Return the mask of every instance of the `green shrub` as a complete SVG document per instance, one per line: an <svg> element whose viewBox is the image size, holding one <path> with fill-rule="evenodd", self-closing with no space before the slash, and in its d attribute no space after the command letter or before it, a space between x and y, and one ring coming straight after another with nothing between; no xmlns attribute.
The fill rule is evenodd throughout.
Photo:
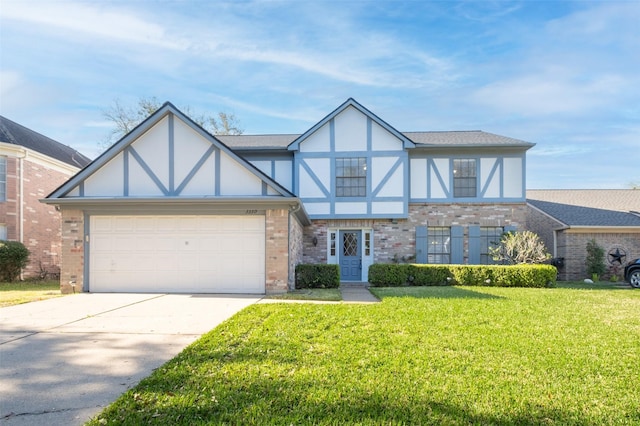
<svg viewBox="0 0 640 426"><path fill-rule="evenodd" d="M11 282L18 278L21 270L27 265L29 257L29 251L22 243L13 241L0 241L0 281Z"/></svg>
<svg viewBox="0 0 640 426"><path fill-rule="evenodd" d="M408 281L410 264L374 264L369 267L368 274L368 282L373 286L381 287L386 286L390 287L407 285Z"/></svg>
<svg viewBox="0 0 640 426"><path fill-rule="evenodd" d="M296 266L295 285L296 289L315 288L338 288L340 284L340 274L339 265L331 264L300 264Z"/></svg>
<svg viewBox="0 0 640 426"><path fill-rule="evenodd" d="M408 280L410 285L418 286L448 285L451 278L451 274L448 265L417 264L416 264L411 264L408 271L409 275Z"/></svg>
<svg viewBox="0 0 640 426"><path fill-rule="evenodd" d="M595 239L591 239L587 244L586 248L587 254L585 261L588 276L602 276L606 271L606 266L604 260L604 249L598 245ZM597 279L593 280L597 282Z"/></svg>
<svg viewBox="0 0 640 426"><path fill-rule="evenodd" d="M557 269L551 265L534 265L530 264L510 265L440 265L412 264L408 265L400 264L374 264L369 267L369 283L373 286L397 286L412 285L416 286L435 285L495 286L502 287L552 287L556 285Z"/></svg>

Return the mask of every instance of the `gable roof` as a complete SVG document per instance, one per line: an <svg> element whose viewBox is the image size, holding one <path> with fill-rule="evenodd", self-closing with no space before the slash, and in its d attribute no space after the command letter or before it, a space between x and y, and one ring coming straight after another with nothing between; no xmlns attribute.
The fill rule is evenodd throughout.
<svg viewBox="0 0 640 426"><path fill-rule="evenodd" d="M23 147L37 152L75 167L82 168L89 164L92 160L70 147L62 144L50 138L25 127L0 115L0 142L3 142Z"/></svg>
<svg viewBox="0 0 640 426"><path fill-rule="evenodd" d="M52 202L51 200L59 200L72 190L84 180L101 168L132 143L162 120L165 116L172 114L182 121L226 154L244 166L252 173L274 188L282 196L288 198L295 198L294 194L272 179L250 163L240 157L227 146L196 123L169 102L165 102L161 107L126 135L114 144L86 167L71 178L50 194L47 198L47 202Z"/></svg>
<svg viewBox="0 0 640 426"><path fill-rule="evenodd" d="M353 107L402 141L405 148L412 148L416 146L411 140L391 126L383 120L360 104L352 98L348 98L345 102L308 130L297 138L289 145L288 149L293 151L299 149L299 144L316 131L343 111L350 107Z"/></svg>
<svg viewBox="0 0 640 426"><path fill-rule="evenodd" d="M640 227L640 190L614 190L527 190L527 203L569 227Z"/></svg>

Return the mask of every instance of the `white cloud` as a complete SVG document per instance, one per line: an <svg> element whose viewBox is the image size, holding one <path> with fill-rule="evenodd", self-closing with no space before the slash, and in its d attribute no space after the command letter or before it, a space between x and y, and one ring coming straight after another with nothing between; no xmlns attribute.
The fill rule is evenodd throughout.
<svg viewBox="0 0 640 426"><path fill-rule="evenodd" d="M81 32L85 36L90 36L130 43L136 43L180 50L185 49L188 45L183 41L168 37L164 27L140 18L123 8L117 8L96 3L88 4L69 1L61 2L42 1L34 2L9 1L4 2L0 11L2 19L17 21L24 23L44 25L62 30L73 35Z"/></svg>

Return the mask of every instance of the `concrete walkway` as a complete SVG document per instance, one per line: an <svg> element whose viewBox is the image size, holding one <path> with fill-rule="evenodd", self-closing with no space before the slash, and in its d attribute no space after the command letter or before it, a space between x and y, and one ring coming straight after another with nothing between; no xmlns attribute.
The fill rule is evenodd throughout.
<svg viewBox="0 0 640 426"><path fill-rule="evenodd" d="M0 308L0 425L80 425L99 413L104 407L178 353L185 347L243 308L258 301L262 296L134 294L81 294L4 308Z"/></svg>
<svg viewBox="0 0 640 426"><path fill-rule="evenodd" d="M340 287L341 295L342 293L343 302L350 303L377 303L381 301L376 297L368 290L369 284L367 283L341 283Z"/></svg>

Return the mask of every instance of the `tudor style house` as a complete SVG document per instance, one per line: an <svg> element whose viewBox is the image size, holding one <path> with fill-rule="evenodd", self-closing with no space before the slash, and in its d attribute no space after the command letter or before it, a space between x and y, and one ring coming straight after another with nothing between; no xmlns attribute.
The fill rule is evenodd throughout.
<svg viewBox="0 0 640 426"><path fill-rule="evenodd" d="M302 135L212 136L168 103L43 201L60 207L63 217L62 290L109 291L271 293L286 291L294 286L295 266L300 263L339 263L342 281L367 281L369 265L379 262L453 263L490 264L489 247L507 230L525 226L526 153L534 144L481 131L428 132L400 132L353 99L349 99Z"/></svg>
<svg viewBox="0 0 640 426"><path fill-rule="evenodd" d="M52 276L59 274L60 248L60 213L53 207L42 204L38 201L89 163L89 159L75 150L0 115L0 240L18 241L23 243L30 252L29 262L23 272L23 278Z"/></svg>

